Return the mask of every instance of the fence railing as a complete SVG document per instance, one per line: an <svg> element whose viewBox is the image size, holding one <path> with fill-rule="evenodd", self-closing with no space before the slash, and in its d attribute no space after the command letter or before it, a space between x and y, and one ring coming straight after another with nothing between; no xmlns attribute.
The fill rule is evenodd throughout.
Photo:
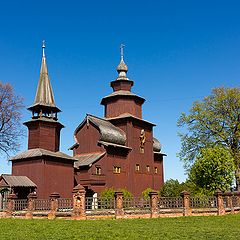
<svg viewBox="0 0 240 240"><path fill-rule="evenodd" d="M58 210L56 211L62 212L71 211L73 208L73 199L71 198L59 198L58 201Z"/></svg>
<svg viewBox="0 0 240 240"><path fill-rule="evenodd" d="M158 208L161 209L170 209L183 208L183 201L182 197L160 197L158 201Z"/></svg>
<svg viewBox="0 0 240 240"><path fill-rule="evenodd" d="M7 205L7 199L5 198L3 198L0 204L0 211L4 211L6 209Z"/></svg>
<svg viewBox="0 0 240 240"><path fill-rule="evenodd" d="M150 208L150 199L145 199L141 197L130 197L132 198L127 198L123 199L123 209L128 210L149 210Z"/></svg>
<svg viewBox="0 0 240 240"><path fill-rule="evenodd" d="M232 196L232 201L233 207L238 208L240 208L240 200L238 196Z"/></svg>
<svg viewBox="0 0 240 240"><path fill-rule="evenodd" d="M15 211L19 211L26 210L28 206L28 200L26 199L16 199L14 202L14 209Z"/></svg>
<svg viewBox="0 0 240 240"><path fill-rule="evenodd" d="M51 199L36 199L34 202L34 210L41 211L49 211L51 209L50 200Z"/></svg>
<svg viewBox="0 0 240 240"><path fill-rule="evenodd" d="M136 197L124 198L122 192L115 192L114 198L94 197L86 197L84 188L80 188L75 191L72 198L60 198L58 193L51 194L49 199L37 199L36 194L29 195L29 200L25 199L18 199L14 196L10 195L6 203L5 215L12 216L12 213L19 211L19 215L25 214L26 216L31 217L35 214L38 215L47 215L51 218L58 216L70 216L74 219L86 219L87 216L91 217L96 216L113 216L121 218L127 216L143 216L157 217L166 214L173 216L187 216L200 213L207 214L215 214L222 215L230 212L232 213L240 211L240 192L222 194L220 191L216 192L214 196L191 196L186 192L182 192L180 197L159 197L157 192L149 192L149 198Z"/></svg>
<svg viewBox="0 0 240 240"><path fill-rule="evenodd" d="M217 206L217 198L212 196L192 196L194 197L190 197L190 208L216 208Z"/></svg>
<svg viewBox="0 0 240 240"><path fill-rule="evenodd" d="M85 202L86 210L92 211L97 210L104 210L115 209L115 203L114 199L103 198L99 197L86 197Z"/></svg>

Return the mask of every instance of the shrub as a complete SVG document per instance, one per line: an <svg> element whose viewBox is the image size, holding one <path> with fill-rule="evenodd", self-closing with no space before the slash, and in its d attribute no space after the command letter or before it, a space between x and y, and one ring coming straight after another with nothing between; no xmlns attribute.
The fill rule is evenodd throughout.
<svg viewBox="0 0 240 240"><path fill-rule="evenodd" d="M102 199L103 198L110 199L114 199L114 193L117 191L119 191L123 193L123 198L127 199L126 198L130 199L128 198L133 198L133 194L126 189L124 189L126 188L122 189L107 188L103 190L100 195Z"/></svg>
<svg viewBox="0 0 240 240"><path fill-rule="evenodd" d="M154 192L156 191L151 188L148 188L144 190L141 194L141 196L142 196L144 200L148 200L150 197L149 198L149 193L154 191Z"/></svg>
<svg viewBox="0 0 240 240"><path fill-rule="evenodd" d="M107 188L103 190L100 195L102 199L103 198L110 199L114 199L114 195L115 191L113 188Z"/></svg>

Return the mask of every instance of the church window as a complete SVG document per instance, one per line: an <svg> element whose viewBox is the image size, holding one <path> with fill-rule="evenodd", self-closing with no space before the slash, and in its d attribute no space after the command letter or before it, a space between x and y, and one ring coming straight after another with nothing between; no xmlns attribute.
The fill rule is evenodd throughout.
<svg viewBox="0 0 240 240"><path fill-rule="evenodd" d="M146 171L149 172L150 172L150 166L148 164L146 167Z"/></svg>
<svg viewBox="0 0 240 240"><path fill-rule="evenodd" d="M140 171L140 166L141 165L137 164L135 166L135 171Z"/></svg>
<svg viewBox="0 0 240 240"><path fill-rule="evenodd" d="M155 168L155 174L159 173L158 172L158 168L156 166Z"/></svg>
<svg viewBox="0 0 240 240"><path fill-rule="evenodd" d="M121 167L115 166L114 165L113 171L114 173L118 173L118 175L121 171Z"/></svg>
<svg viewBox="0 0 240 240"><path fill-rule="evenodd" d="M101 167L100 166L96 166L96 175L101 175Z"/></svg>

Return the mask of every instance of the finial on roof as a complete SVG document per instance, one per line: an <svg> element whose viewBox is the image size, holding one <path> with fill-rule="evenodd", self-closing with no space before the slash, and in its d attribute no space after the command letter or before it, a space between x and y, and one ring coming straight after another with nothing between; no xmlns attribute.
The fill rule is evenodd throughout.
<svg viewBox="0 0 240 240"><path fill-rule="evenodd" d="M45 57L45 40L43 40L42 43L42 56Z"/></svg>
<svg viewBox="0 0 240 240"><path fill-rule="evenodd" d="M123 44L121 44L120 47L121 59L119 64L117 68L117 71L119 75L118 79L121 78L126 78L124 79L128 78L126 76L126 74L128 70L128 68L124 61L124 49L125 45Z"/></svg>
<svg viewBox="0 0 240 240"><path fill-rule="evenodd" d="M120 47L121 56L121 60L123 60L124 56L124 49L125 45L123 44L121 44Z"/></svg>

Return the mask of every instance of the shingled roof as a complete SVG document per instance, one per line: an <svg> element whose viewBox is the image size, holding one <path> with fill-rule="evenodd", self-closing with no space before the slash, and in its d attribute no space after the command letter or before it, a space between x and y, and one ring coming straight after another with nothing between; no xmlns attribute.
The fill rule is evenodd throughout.
<svg viewBox="0 0 240 240"><path fill-rule="evenodd" d="M2 174L0 177L0 187L36 187L38 186L27 177L25 176L15 176L7 174Z"/></svg>
<svg viewBox="0 0 240 240"><path fill-rule="evenodd" d="M86 117L84 120L76 129L74 133L76 135L77 133L85 123L85 122L89 123L90 122L98 129L100 133L100 137L99 141L101 141L113 143L121 145L125 145L126 141L126 135L124 131L119 128L115 126L107 120L105 119L99 118L89 114L88 113Z"/></svg>
<svg viewBox="0 0 240 240"><path fill-rule="evenodd" d="M161 152L161 144L159 140L153 137L153 151L156 152Z"/></svg>
<svg viewBox="0 0 240 240"><path fill-rule="evenodd" d="M151 125L156 126L155 124L145 120L137 117L129 113L124 113L120 115L115 117L105 118L107 120L111 122L112 121L119 119L130 118L143 122L147 123Z"/></svg>
<svg viewBox="0 0 240 240"><path fill-rule="evenodd" d="M48 156L53 157L60 158L73 161L76 161L76 159L66 154L59 151L58 152L54 152L39 148L34 148L36 149L30 149L19 154L15 156L10 159L12 161L23 159L38 157L44 156Z"/></svg>
<svg viewBox="0 0 240 240"><path fill-rule="evenodd" d="M106 152L99 152L97 153L92 153L76 155L75 158L79 161L77 161L74 163L74 167L77 168L84 166L92 166L90 165L97 161L106 154L104 153Z"/></svg>
<svg viewBox="0 0 240 240"><path fill-rule="evenodd" d="M140 99L143 103L145 100L145 99L129 91L123 90L117 90L119 91L115 91L108 95L102 98L101 104L105 104L104 103L106 99L118 96L134 97Z"/></svg>

